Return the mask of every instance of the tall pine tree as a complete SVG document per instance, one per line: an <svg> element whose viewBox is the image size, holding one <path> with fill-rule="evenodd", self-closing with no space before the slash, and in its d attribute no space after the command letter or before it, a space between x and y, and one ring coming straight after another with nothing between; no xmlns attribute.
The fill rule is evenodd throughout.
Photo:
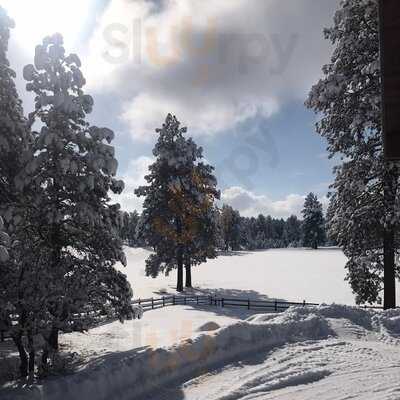
<svg viewBox="0 0 400 400"><path fill-rule="evenodd" d="M399 266L394 260L398 258L399 240L399 216L398 163L385 163L383 152L381 120L381 80L379 54L378 0L343 0L335 15L333 27L325 30L325 36L334 46L331 62L323 67L324 76L312 89L306 104L322 117L316 125L317 132L327 140L330 155L341 159L341 163L335 168L335 179L328 216L329 234L343 249L345 254L349 259L346 266L348 273L347 277L355 294L357 303L380 301L380 292L384 287L384 308L395 307L395 276L399 276Z"/></svg>
<svg viewBox="0 0 400 400"><path fill-rule="evenodd" d="M125 264L125 258L117 231L118 205L109 205L109 191L120 194L124 183L115 179L117 164L114 155L114 149L110 144L114 136L111 130L90 125L85 119L93 106L93 99L83 91L85 80L81 72L79 59L74 53L66 56L61 35L56 34L44 39L42 44L36 47L34 65L27 65L22 73L28 82L27 89L35 94L35 111L29 115L31 122L38 120L42 126L39 132L34 133L34 158L29 165L29 175L37 186L43 188L38 197L41 207L36 210L34 215L41 243L40 252L35 266L40 273L39 288L46 291L46 305L47 330L45 334L50 350L58 350L58 333L60 329L69 329L74 323L73 314L89 306L98 309L109 307L121 320L131 315L130 303L132 292L125 276L112 267L118 260ZM47 351L42 360L46 361Z"/></svg>
<svg viewBox="0 0 400 400"><path fill-rule="evenodd" d="M0 6L0 215L1 223L10 236L0 231L0 324L4 326L9 330L18 350L21 362L20 371L22 376L26 376L28 372L28 357L23 344L23 336L26 332L30 337L37 313L42 307L44 294L38 290L34 291L35 282L38 278L38 273L31 262L38 249L36 227L31 218L32 210L39 206L35 198L28 172L33 153L28 125L23 115L22 105L17 93L14 81L16 74L12 69L7 58L8 43L10 35L10 29L15 26L4 9ZM33 368L33 358L31 353L29 365L31 372ZM17 323L11 323L14 314L18 315Z"/></svg>
<svg viewBox="0 0 400 400"><path fill-rule="evenodd" d="M185 264L188 275L187 286L191 286L191 266L213 256L213 237L212 212L214 198L219 196L216 186L216 179L212 174L213 168L201 162L202 156L202 148L197 146L191 138L187 139L183 136L187 129L181 126L177 118L169 114L161 129L155 130L160 134L157 143L153 151L156 160L149 168L151 173L145 177L149 185L140 187L134 192L139 196L144 196L143 213L141 221L141 235L153 247L154 252L146 261L146 274L155 277L161 272L169 273L172 269L177 268L177 291L183 291L183 269Z"/></svg>
<svg viewBox="0 0 400 400"><path fill-rule="evenodd" d="M305 200L304 207L302 211L303 217L303 246L312 248L317 249L319 245L324 244L325 240L324 229L324 221L322 208L322 204L318 200L315 194L309 193Z"/></svg>

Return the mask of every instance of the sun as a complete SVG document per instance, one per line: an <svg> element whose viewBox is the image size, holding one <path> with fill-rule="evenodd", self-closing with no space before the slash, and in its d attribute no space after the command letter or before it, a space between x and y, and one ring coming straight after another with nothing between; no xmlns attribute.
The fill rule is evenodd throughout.
<svg viewBox="0 0 400 400"><path fill-rule="evenodd" d="M72 46L76 45L88 19L93 0L1 0L0 3L7 11L10 17L14 19L16 27L13 32L13 36L20 46L30 52L34 49L35 45L39 44L45 36L58 32L62 34L67 45Z"/></svg>

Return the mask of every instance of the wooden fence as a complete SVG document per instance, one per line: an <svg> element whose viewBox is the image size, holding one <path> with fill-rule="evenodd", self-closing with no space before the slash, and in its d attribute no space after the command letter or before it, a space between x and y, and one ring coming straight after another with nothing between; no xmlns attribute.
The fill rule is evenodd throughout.
<svg viewBox="0 0 400 400"><path fill-rule="evenodd" d="M228 298L209 295L197 296L185 296L181 295L177 296L173 295L156 298L137 299L132 301L132 305L140 305L144 311L152 310L168 306L181 305L203 306L227 308L243 308L249 310L280 312L292 306L318 306L318 303L309 303L305 301L299 302L291 302L275 300L258 300L239 298ZM100 315L99 311L88 310L81 314L74 316L77 321L84 315L93 315L97 323L103 323L108 321L116 320L106 315ZM0 340L3 341L10 337L7 331L0 330ZM366 309L382 309L382 306L359 306Z"/></svg>
<svg viewBox="0 0 400 400"><path fill-rule="evenodd" d="M278 312L286 309L292 306L315 306L320 304L315 303L299 302L291 302L275 300L256 300L240 298L229 298L213 296L166 296L158 298L154 298L138 299L133 301L132 304L141 305L145 311L173 305L196 305L220 307L222 308L227 307L242 307L251 310L270 310Z"/></svg>

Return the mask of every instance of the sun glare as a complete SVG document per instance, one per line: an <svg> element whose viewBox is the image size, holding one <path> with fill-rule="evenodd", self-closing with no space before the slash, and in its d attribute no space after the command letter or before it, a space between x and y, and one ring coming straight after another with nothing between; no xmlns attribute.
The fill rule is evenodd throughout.
<svg viewBox="0 0 400 400"><path fill-rule="evenodd" d="M92 0L85 0L83 1L75 0L4 0L0 2L2 3L16 23L16 30L12 33L19 44L28 51L33 51L34 46L39 43L47 35L57 32L62 34L67 45L71 46L76 44L79 39L80 34L89 15L90 7Z"/></svg>

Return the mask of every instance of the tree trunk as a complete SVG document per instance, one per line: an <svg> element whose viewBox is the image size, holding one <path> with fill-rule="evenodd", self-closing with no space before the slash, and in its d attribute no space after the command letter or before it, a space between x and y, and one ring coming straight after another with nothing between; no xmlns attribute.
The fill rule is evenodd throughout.
<svg viewBox="0 0 400 400"><path fill-rule="evenodd" d="M396 284L395 279L395 239L393 227L389 226L386 226L383 233L384 255L384 309L396 308L396 295L395 288ZM385 175L384 190L384 206L385 218L387 214L392 212L395 206L395 197L397 169L390 169L391 165L388 161L386 165L387 170Z"/></svg>
<svg viewBox="0 0 400 400"><path fill-rule="evenodd" d="M176 290L179 292L182 292L183 290L183 250L181 245L180 244L178 248L177 261L177 286Z"/></svg>
<svg viewBox="0 0 400 400"><path fill-rule="evenodd" d="M42 366L45 367L47 366L48 362L49 348L51 348L52 352L54 352L58 351L58 335L59 331L57 327L53 327L51 331L47 340L46 346L43 352L42 357Z"/></svg>
<svg viewBox="0 0 400 400"><path fill-rule="evenodd" d="M187 288L191 288L192 286L191 266L191 261L189 256L188 258L185 265L186 273L186 280L185 285Z"/></svg>
<svg viewBox="0 0 400 400"><path fill-rule="evenodd" d="M394 234L393 230L389 229L385 229L384 236L384 309L396 308L395 276L395 259L394 238Z"/></svg>
<svg viewBox="0 0 400 400"><path fill-rule="evenodd" d="M183 246L181 242L182 230L181 220L178 218L176 220L176 225L178 241L177 256L177 286L176 290L179 292L183 292Z"/></svg>
<svg viewBox="0 0 400 400"><path fill-rule="evenodd" d="M20 373L21 377L26 377L28 374L28 357L22 342L22 333L18 333L17 335L13 336L13 339L19 353L20 363Z"/></svg>
<svg viewBox="0 0 400 400"><path fill-rule="evenodd" d="M35 360L35 353L33 339L32 332L28 332L29 353L29 358L28 371L30 376L33 376L34 374Z"/></svg>

